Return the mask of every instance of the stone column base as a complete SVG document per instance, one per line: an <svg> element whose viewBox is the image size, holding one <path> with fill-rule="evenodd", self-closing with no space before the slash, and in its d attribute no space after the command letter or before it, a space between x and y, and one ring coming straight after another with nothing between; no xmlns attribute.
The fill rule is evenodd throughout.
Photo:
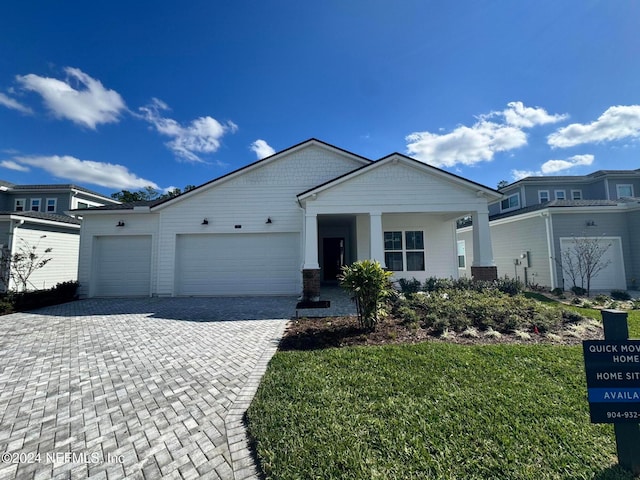
<svg viewBox="0 0 640 480"><path fill-rule="evenodd" d="M497 266L471 266L472 279L476 280L487 281L493 281L498 279L497 270Z"/></svg>
<svg viewBox="0 0 640 480"><path fill-rule="evenodd" d="M320 297L320 269L302 269L303 281L303 301L318 301Z"/></svg>

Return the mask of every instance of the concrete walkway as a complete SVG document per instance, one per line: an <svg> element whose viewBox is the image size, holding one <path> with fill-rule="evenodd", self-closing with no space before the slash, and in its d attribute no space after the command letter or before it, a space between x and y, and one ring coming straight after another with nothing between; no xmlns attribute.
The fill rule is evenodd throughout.
<svg viewBox="0 0 640 480"><path fill-rule="evenodd" d="M292 297L266 297L262 298L178 299L116 299L84 300L37 311L0 317L0 480L16 478L53 479L79 478L112 479L206 478L239 480L256 477L256 470L248 449L243 417L289 318L294 315L296 299Z"/></svg>

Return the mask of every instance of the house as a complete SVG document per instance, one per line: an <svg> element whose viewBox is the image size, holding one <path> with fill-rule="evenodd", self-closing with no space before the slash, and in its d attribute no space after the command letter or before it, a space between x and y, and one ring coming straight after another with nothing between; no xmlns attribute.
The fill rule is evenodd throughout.
<svg viewBox="0 0 640 480"><path fill-rule="evenodd" d="M318 298L321 282L335 281L341 266L362 259L375 259L393 271L396 278L452 277L458 274L455 246L455 220L466 213L474 217L475 260L470 271L477 277L495 277L488 220L488 204L502 197L497 191L396 153L374 161L315 139L311 139L220 177L176 197L156 202L101 207L84 211L81 232L79 266L80 295L85 297L122 296L301 295L308 299Z"/></svg>
<svg viewBox="0 0 640 480"><path fill-rule="evenodd" d="M640 169L634 170L600 170L584 176L530 176L515 182L501 189L504 198L489 205L491 234L498 275L518 278L527 283L554 288L570 289L574 284L562 268L562 252L571 251L577 239L592 239L606 249L602 260L608 266L593 278L591 288L597 290L637 288L640 278ZM458 249L461 256L465 256L467 261L473 259L471 227L458 230ZM465 263L460 260L460 276L467 276L471 274Z"/></svg>
<svg viewBox="0 0 640 480"><path fill-rule="evenodd" d="M46 249L51 248L51 252L47 256L52 259L46 266L33 272L28 279L28 289L40 289L53 287L58 283L77 279L78 255L81 220L64 213L73 209L83 209L105 205L114 205L119 203L112 199L75 185L18 185L0 180L0 250L4 259L9 259L15 254L25 249L31 251L35 247L37 254L43 254ZM3 280L0 284L0 289L19 289L21 285L16 285L9 276L5 267Z"/></svg>

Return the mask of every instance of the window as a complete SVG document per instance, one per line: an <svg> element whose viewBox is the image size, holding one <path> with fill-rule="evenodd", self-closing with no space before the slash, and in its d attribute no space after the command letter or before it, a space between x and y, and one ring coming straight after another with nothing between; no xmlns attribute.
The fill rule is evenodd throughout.
<svg viewBox="0 0 640 480"><path fill-rule="evenodd" d="M459 240L461 241L457 241L457 250L458 264L458 268L465 269L466 267L465 243L465 241L463 240Z"/></svg>
<svg viewBox="0 0 640 480"><path fill-rule="evenodd" d="M77 209L84 209L88 208L88 204L84 202L78 202L77 205Z"/></svg>
<svg viewBox="0 0 640 480"><path fill-rule="evenodd" d="M41 199L31 199L31 211L35 211L36 212L40 211L41 207Z"/></svg>
<svg viewBox="0 0 640 480"><path fill-rule="evenodd" d="M48 212L54 212L56 211L57 201L55 198L53 199L47 199L46 210Z"/></svg>
<svg viewBox="0 0 640 480"><path fill-rule="evenodd" d="M571 190L571 199L574 200L582 200L582 191L580 190Z"/></svg>
<svg viewBox="0 0 640 480"><path fill-rule="evenodd" d="M555 190L554 194L556 200L565 200L566 198L566 194L565 190Z"/></svg>
<svg viewBox="0 0 640 480"><path fill-rule="evenodd" d="M405 231L403 236L403 231L384 232L385 263L388 269L392 271L425 271L424 243L424 235L423 231ZM405 267L405 259L406 261L406 270Z"/></svg>
<svg viewBox="0 0 640 480"><path fill-rule="evenodd" d="M518 193L511 195L501 201L501 210L505 210L519 208L520 204L519 195Z"/></svg>
<svg viewBox="0 0 640 480"><path fill-rule="evenodd" d="M14 210L17 211L24 211L25 209L25 199L16 199L15 201L15 205Z"/></svg>
<svg viewBox="0 0 640 480"><path fill-rule="evenodd" d="M549 201L550 199L549 191L547 190L540 190L538 191L539 203L544 203Z"/></svg>
<svg viewBox="0 0 640 480"><path fill-rule="evenodd" d="M630 197L634 197L633 185L629 184L620 184L616 186L617 190L617 194L618 198Z"/></svg>

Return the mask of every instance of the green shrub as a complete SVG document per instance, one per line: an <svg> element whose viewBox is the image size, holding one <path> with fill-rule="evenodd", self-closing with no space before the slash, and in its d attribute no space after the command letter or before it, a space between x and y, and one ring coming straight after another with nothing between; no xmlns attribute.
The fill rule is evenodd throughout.
<svg viewBox="0 0 640 480"><path fill-rule="evenodd" d="M421 290L422 284L420 281L414 278L412 280L408 280L403 278L399 278L398 282L400 289L403 294L411 294L416 293Z"/></svg>
<svg viewBox="0 0 640 480"><path fill-rule="evenodd" d="M394 273L385 271L377 261L363 260L343 267L339 279L341 287L351 293L353 298L356 303L359 321L362 327L374 330L380 315L384 310L384 301L390 294L393 289L390 282L390 278Z"/></svg>
<svg viewBox="0 0 640 480"><path fill-rule="evenodd" d="M587 290L581 287L577 286L573 286L572 288L571 286L571 290L574 294L578 296L582 296L586 295L587 291Z"/></svg>
<svg viewBox="0 0 640 480"><path fill-rule="evenodd" d="M79 285L77 281L70 281L60 283L50 289L22 292L17 292L10 293L5 297L5 301L10 303L15 311L24 311L67 302L74 300L76 297L76 292Z"/></svg>
<svg viewBox="0 0 640 480"><path fill-rule="evenodd" d="M564 292L562 288L559 288L557 287L552 290L551 291L552 294L559 297L564 295Z"/></svg>
<svg viewBox="0 0 640 480"><path fill-rule="evenodd" d="M601 305L605 305L609 301L609 297L605 295L601 294L594 296L594 302L597 304Z"/></svg>
<svg viewBox="0 0 640 480"><path fill-rule="evenodd" d="M626 291L622 290L612 290L610 293L611 297L615 300L623 301L627 301L631 299L631 295Z"/></svg>

